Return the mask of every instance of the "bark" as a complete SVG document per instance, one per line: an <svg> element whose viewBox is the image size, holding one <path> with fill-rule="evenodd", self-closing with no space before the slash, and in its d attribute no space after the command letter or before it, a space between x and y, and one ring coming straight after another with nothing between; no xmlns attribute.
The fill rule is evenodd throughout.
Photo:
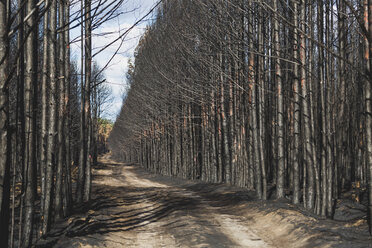
<svg viewBox="0 0 372 248"><path fill-rule="evenodd" d="M90 200L91 188L91 159L92 161L91 152L91 134L92 126L90 105L91 87L92 60L92 39L91 34L92 30L91 15L91 0L85 0L85 95L85 107L84 111L85 117L85 131L87 132L86 137L87 137L86 158L84 189L84 201Z"/></svg>
<svg viewBox="0 0 372 248"><path fill-rule="evenodd" d="M345 125L346 127L345 119L347 115L345 107L346 106L345 102L346 98L346 88L345 75L346 69L345 65L346 55L347 31L348 29L346 23L346 8L345 1L339 1L338 10L338 16L339 50L340 58L338 71L339 73L339 101L340 111L338 114L338 129L339 133L337 139L338 146L337 148L340 155L337 158L339 166L342 167L346 166L345 163L345 152L344 147L347 141L346 139L347 135Z"/></svg>
<svg viewBox="0 0 372 248"><path fill-rule="evenodd" d="M84 2L85 1L81 0L81 75L80 79L81 95L81 99L80 104L81 102L80 124L79 147L80 145L79 153L78 176L76 192L76 199L77 203L81 203L83 201L83 197L85 177L85 170L87 158L86 157L87 144L86 143L86 124L85 126L86 118L85 110L86 108L86 101L85 99L87 96L85 89L84 72L84 49L85 51L84 42L84 25L83 27L84 19Z"/></svg>
<svg viewBox="0 0 372 248"><path fill-rule="evenodd" d="M368 35L369 43L368 41L369 51L368 60L369 64L367 68L368 69L369 79L365 83L365 93L366 115L366 134L367 156L368 170L369 174L368 189L369 194L368 217L368 221L370 233L372 236L372 84L372 55L371 57L372 51L372 36L372 0L368 0Z"/></svg>
<svg viewBox="0 0 372 248"><path fill-rule="evenodd" d="M277 142L278 150L277 172L276 191L276 198L284 198L284 172L285 168L284 162L285 164L284 157L284 107L283 94L282 77L280 55L280 45L279 34L280 32L279 27L278 4L279 0L274 0L273 4L274 14L274 41L273 39L274 45L274 53L276 58L275 63L275 78L277 86L278 102L278 144Z"/></svg>
<svg viewBox="0 0 372 248"><path fill-rule="evenodd" d="M222 140L219 142L222 142L222 149L223 153L222 160L223 161L222 168L223 168L222 173L223 174L222 178L223 182L225 182L229 183L230 181L231 174L230 173L230 156L228 140L228 128L227 117L228 119L225 109L225 89L224 85L225 83L225 79L223 74L221 71L220 76L220 85L221 83L220 90L220 102L222 130ZM220 54L220 63L221 67L223 67L224 61L223 56L224 55Z"/></svg>
<svg viewBox="0 0 372 248"><path fill-rule="evenodd" d="M73 201L72 197L72 193L71 168L71 137L72 121L70 97L71 93L71 87L70 64L70 44L69 27L70 5L70 1L66 0L64 2L64 7L65 23L66 27L64 31L65 51L64 58L66 87L65 88L65 96L64 103L66 108L65 117L66 115L65 132L65 147L66 151L65 166L65 170L64 181L65 179L64 188L64 215L67 216L71 213Z"/></svg>
<svg viewBox="0 0 372 248"><path fill-rule="evenodd" d="M215 121L216 133L219 135L216 137L217 151L217 162L218 166L217 171L217 180L219 183L223 182L224 178L223 173L224 170L223 169L224 166L223 161L223 151L222 134L221 115L221 109L220 98L220 94L216 93L218 94L216 94L219 99L216 100L216 108L217 112L216 117L217 117Z"/></svg>
<svg viewBox="0 0 372 248"><path fill-rule="evenodd" d="M307 170L307 197L306 207L310 209L314 207L314 175L313 162L314 164L312 153L313 150L311 138L311 123L308 99L308 92L306 83L306 67L305 69L306 61L306 56L305 47L306 45L304 31L305 33L305 16L306 8L305 1L303 0L301 2L300 19L301 23L300 26L301 31L300 36L300 58L301 72L300 79L302 98L302 111L303 115L304 135L304 160L306 164Z"/></svg>
<svg viewBox="0 0 372 248"><path fill-rule="evenodd" d="M9 127L9 90L6 84L8 77L9 44L8 33L9 28L8 25L8 1L2 0L0 3L0 234L0 247L8 247L8 233L10 193L10 167L11 157L10 148L11 150Z"/></svg>
<svg viewBox="0 0 372 248"><path fill-rule="evenodd" d="M262 185L262 199L265 200L267 199L267 185L266 168L265 149L264 145L266 140L265 139L265 99L266 90L264 78L265 77L264 73L264 57L259 55L258 60L258 80L259 84L258 91L259 92L258 97L258 104L259 109L258 113L259 133L259 139L260 161L261 165ZM263 48L264 40L263 23L264 19L260 16L258 24L258 47L259 53L264 54L264 46Z"/></svg>
<svg viewBox="0 0 372 248"><path fill-rule="evenodd" d="M293 80L294 108L294 143L293 166L293 198L292 202L297 205L300 201L300 176L299 159L300 153L299 155L300 145L300 94L299 71L299 50L298 19L298 5L297 1L293 1L294 21L294 37L293 41L294 51L293 50L294 58L294 62Z"/></svg>
<svg viewBox="0 0 372 248"><path fill-rule="evenodd" d="M49 16L46 12L43 19L43 60L42 69L41 92L41 134L40 141L41 139L40 156L40 163L41 185L41 211L43 212L44 208L46 191L45 192L46 178L46 170L47 138L47 112L48 108L47 99L48 99L47 94L47 84L50 79L48 73L49 65L48 61L49 57L49 52L48 45L50 36L49 31ZM49 0L45 1L46 6L49 6Z"/></svg>
<svg viewBox="0 0 372 248"><path fill-rule="evenodd" d="M35 13L30 17L26 23L26 30L29 34L26 40L26 52L25 61L26 65L25 72L25 91L24 95L25 99L25 130L26 138L25 163L24 167L25 171L24 186L25 190L24 193L25 197L24 202L24 220L23 225L24 227L21 244L22 247L29 247L32 243L33 227L34 223L33 216L35 211L34 206L36 187L36 172L37 168L36 159L36 121L37 95L37 62L38 64L37 37L38 31L36 23L37 23L37 12L33 12ZM36 0L29 0L27 3L27 8L26 13L30 13L36 6Z"/></svg>
<svg viewBox="0 0 372 248"><path fill-rule="evenodd" d="M24 4L20 11L20 16L21 20L19 21L20 27L18 35L19 39L19 49L20 54L18 64L19 62L18 81L18 96L17 103L19 110L19 117L18 121L20 122L18 129L19 139L19 147L17 147L17 151L20 158L18 162L21 166L21 178L25 178L25 173L24 169L25 161L25 152L26 148L25 137L25 124L24 120L25 112L24 96L25 78L25 65L24 60L25 62L24 42L25 26L23 20L25 13L25 8ZM22 229L23 218L24 196L24 184L22 184L21 190L22 196L20 197L19 218L19 222L18 239L22 241L22 235L23 227ZM18 4L22 2L22 0L19 0ZM21 244L19 241L19 246Z"/></svg>
<svg viewBox="0 0 372 248"><path fill-rule="evenodd" d="M88 126L87 145L88 149L87 150L87 158L85 170L84 192L83 198L86 202L90 200L91 194L91 168L92 164L91 147L91 140L92 134L91 136L92 127L91 120L88 116L87 124ZM132 162L131 157L131 152L129 155L129 160L130 164Z"/></svg>
<svg viewBox="0 0 372 248"><path fill-rule="evenodd" d="M332 131L333 133L332 125L332 121L333 109L331 103L332 96L331 89L327 88L327 92L328 106L326 119L327 125L327 156L328 166L327 171L328 175L327 176L328 180L327 182L328 186L327 193L327 214L332 217L334 213L333 204L334 188L336 188L337 183L334 183L334 173L335 169L333 156L334 158L333 151L333 138ZM333 15L331 15L330 6L329 7L330 1L328 0L327 11L326 9L327 14L326 35L326 44L330 47L330 38L331 40L330 30L333 30L332 26L333 20ZM330 54L327 53L326 73L327 77L327 85L331 85L330 81L331 79L331 75L333 70L330 68L333 68Z"/></svg>
<svg viewBox="0 0 372 248"><path fill-rule="evenodd" d="M326 104L327 99L326 98L326 89L323 70L324 66L323 60L324 56L323 48L319 47L318 62L319 66L318 68L319 88L320 92L321 112L321 157L321 206L320 213L322 216L326 216L327 198L327 156L326 152L327 136L326 124L327 120L326 115L327 115ZM323 21L324 19L323 2L318 0L318 38L319 42L323 43L324 41L323 34L324 30L323 29L324 25Z"/></svg>
<svg viewBox="0 0 372 248"><path fill-rule="evenodd" d="M14 190L16 183L17 177L17 173L16 169L18 164L24 165L24 130L24 122L19 119L23 119L24 113L24 77L25 73L24 52L23 48L24 42L24 26L23 22L24 14L24 8L22 8L19 13L18 20L19 28L17 38L17 48L20 54L17 63L17 89L16 112L15 123L22 123L15 128L15 144L11 147L14 147L13 155L12 178L12 187ZM15 210L16 192L12 189L12 211L11 224L10 243L10 247L14 247L15 237L16 215ZM22 0L18 0L18 5L21 5ZM19 219L19 223L21 223L21 217ZM23 215L20 213L20 217ZM20 205L20 210L22 207ZM22 203L22 197L21 200Z"/></svg>
<svg viewBox="0 0 372 248"><path fill-rule="evenodd" d="M231 78L229 81L229 120L230 140L230 169L229 167L230 175L230 182L228 183L235 184L236 179L235 175L236 163L236 133L234 117L236 116L234 112L235 108L234 101L235 97L234 90L235 89L233 80ZM232 63L232 61L231 60L229 64L230 70L230 74L233 79L234 75L231 71Z"/></svg>
<svg viewBox="0 0 372 248"><path fill-rule="evenodd" d="M314 49L314 45L312 41L308 39L308 45L307 74L306 78L307 84L306 84L308 95L307 99L310 116L310 131L311 151L312 161L315 183L315 205L314 212L319 215L320 214L321 198L321 187L319 163L317 155L321 146L321 142L319 142L319 137L315 130L319 128L320 129L319 119L314 107L314 102L318 99L313 99L316 97L313 93L317 89L313 79L313 74ZM314 5L308 4L308 12L309 12L307 20L312 23L313 21L313 13ZM308 29L311 37L314 37L314 29L311 25Z"/></svg>
<svg viewBox="0 0 372 248"><path fill-rule="evenodd" d="M262 181L260 153L260 144L259 146L260 141L257 116L257 110L258 106L257 101L257 89L255 80L256 78L256 69L254 65L255 61L254 46L254 29L253 31L255 17L252 15L249 25L249 55L248 70L249 68L248 82L250 90L251 97L250 118L252 129L253 149L254 167L256 187L256 192L259 199L262 199L263 195L262 190ZM250 9L252 9L252 4L250 1Z"/></svg>
<svg viewBox="0 0 372 248"><path fill-rule="evenodd" d="M58 217L63 218L63 197L62 193L63 187L63 171L66 166L65 151L65 133L64 135L65 115L66 110L65 101L65 84L66 80L65 73L65 56L65 48L64 33L59 31L58 40L58 90L57 88L58 96L58 118L57 131L58 147L57 151L58 153L56 175L56 183L55 208L55 212ZM64 0L59 0L58 9L58 16L59 28L64 27Z"/></svg>
<svg viewBox="0 0 372 248"><path fill-rule="evenodd" d="M46 164L45 201L43 214L42 221L42 232L44 236L49 231L51 222L52 221L51 217L53 197L53 179L55 167L55 162L56 137L56 127L57 107L56 103L57 87L57 67L56 69L57 61L56 50L57 34L56 30L57 24L57 0L51 0L50 15L50 32L49 53L50 69L49 73L50 77L49 90L50 90L49 99L49 121L48 131Z"/></svg>

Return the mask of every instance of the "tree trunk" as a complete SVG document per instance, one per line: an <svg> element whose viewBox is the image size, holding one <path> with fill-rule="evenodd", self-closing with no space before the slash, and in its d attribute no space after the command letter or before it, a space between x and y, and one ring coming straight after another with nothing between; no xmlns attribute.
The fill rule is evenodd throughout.
<svg viewBox="0 0 372 248"><path fill-rule="evenodd" d="M47 96L47 83L50 79L48 73L49 58L49 54L48 43L50 42L49 23L49 16L47 12L43 19L43 60L42 69L41 92L41 108L42 106L41 115L41 134L40 141L41 139L40 158L40 163L41 189L41 213L44 209L46 190L45 192L46 178L46 171L47 139L47 112L48 108L47 101L48 97ZM46 6L49 6L49 0L46 0Z"/></svg>
<svg viewBox="0 0 372 248"><path fill-rule="evenodd" d="M56 103L57 85L57 71L56 64L57 66L56 53L56 45L57 35L56 31L57 21L57 0L51 0L50 15L50 32L49 51L50 73L50 83L49 87L50 91L49 98L49 118L50 120L48 130L47 151L47 155L45 193L45 201L42 222L42 230L43 236L49 231L51 222L51 217L53 197L53 181L55 162L56 127L57 107Z"/></svg>
<svg viewBox="0 0 372 248"><path fill-rule="evenodd" d="M36 132L37 84L37 72L38 58L37 41L38 37L37 20L37 11L35 11L26 23L26 30L29 34L26 40L26 54L25 61L26 65L25 76L25 91L24 95L25 99L25 130L26 138L25 163L24 170L25 168L24 189L25 189L24 210L23 234L21 242L23 247L28 247L32 244L33 224L34 226L33 216L35 211L34 206L36 187L36 172L37 168L36 159ZM30 14L36 6L36 0L29 0L27 3L27 8L26 13Z"/></svg>
<svg viewBox="0 0 372 248"><path fill-rule="evenodd" d="M250 120L252 128L253 148L253 154L250 155L254 157L254 167L255 177L256 187L255 185L257 195L259 199L262 199L263 194L262 191L262 183L260 151L260 144L259 146L260 141L257 116L257 109L258 105L257 102L257 98L256 75L254 45L254 23L255 17L253 14L253 9L252 2L250 2L251 15L252 15L249 21L249 49L248 74L248 83L250 90L251 97L250 116Z"/></svg>
<svg viewBox="0 0 372 248"><path fill-rule="evenodd" d="M293 50L294 56L294 69L293 74L294 72L293 78L294 82L293 83L294 105L294 144L293 165L293 203L297 205L300 201L300 170L299 166L300 136L300 95L299 72L299 44L298 39L299 41L298 28L298 5L297 1L293 1L294 17L294 37L293 41L294 51Z"/></svg>
<svg viewBox="0 0 372 248"><path fill-rule="evenodd" d="M283 93L282 80L281 65L280 56L279 23L278 4L279 0L274 0L273 4L274 14L274 56L276 57L275 62L275 79L277 84L278 104L278 149L278 159L276 189L276 198L284 198L284 171L285 169L284 158L284 108Z"/></svg>
<svg viewBox="0 0 372 248"><path fill-rule="evenodd" d="M70 38L69 34L70 30L69 28L70 6L70 1L66 0L63 2L65 3L64 7L65 23L66 26L64 31L65 51L64 57L65 73L66 86L65 91L65 102L66 110L65 114L66 118L65 129L65 147L66 151L65 166L65 170L64 181L65 179L64 188L64 198L65 196L64 205L64 215L67 216L71 213L72 209L72 205L73 201L72 196L71 165L71 144L70 140L72 124L71 126L71 106L70 101L71 89L70 64Z"/></svg>
<svg viewBox="0 0 372 248"><path fill-rule="evenodd" d="M87 132L86 136L87 140L86 149L86 159L84 189L84 201L90 200L91 182L91 131L92 126L90 106L91 87L92 57L92 40L91 33L92 29L91 16L91 0L85 0L85 95L85 107L84 111L85 115L85 131Z"/></svg>
<svg viewBox="0 0 372 248"><path fill-rule="evenodd" d="M327 112L327 150L328 172L327 170L328 175L327 206L327 211L328 215L332 217L334 213L334 210L333 206L334 202L333 200L334 192L337 187L337 181L335 184L334 178L335 170L333 150L333 136L334 131L333 126L333 121L332 117L333 115L332 96L333 92L329 87L331 84L331 76L333 73L333 65L331 55L327 52L326 74L327 78L327 98L329 102ZM333 16L331 12L331 7L329 6L332 1L328 0L327 4L327 8L326 13L327 11L326 38L326 43L329 48L331 45L331 37L330 30L333 30Z"/></svg>
<svg viewBox="0 0 372 248"><path fill-rule="evenodd" d="M369 175L369 182L368 186L369 194L368 217L368 221L370 233L372 236L372 84L371 86L372 80L372 42L369 42L368 47L369 45L369 49L368 62L369 62L368 69L369 80L365 81L365 93L366 115L366 135L367 155L367 159ZM368 29L369 41L372 41L372 0L368 0Z"/></svg>
<svg viewBox="0 0 372 248"><path fill-rule="evenodd" d="M60 30L58 37L58 89L58 118L57 129L58 147L57 151L58 153L56 175L56 182L55 209L55 213L61 218L63 218L63 197L62 193L63 185L63 171L66 165L65 154L65 136L64 132L65 118L65 84L66 80L65 75L65 63L64 65L65 57L65 46L64 35L63 30ZM59 28L64 28L64 0L59 0L58 5L58 16Z"/></svg>
<svg viewBox="0 0 372 248"><path fill-rule="evenodd" d="M14 165L12 167L13 173L12 184L12 188L15 188L17 177L17 170L16 172L17 165L24 165L24 157L25 145L24 140L25 134L24 121L24 77L25 73L24 44L24 25L23 21L25 8L21 8L18 17L18 21L19 27L17 41L17 48L19 52L19 57L17 63L17 90L16 111L15 124L16 122L15 142L13 156ZM12 189L12 222L10 242L10 247L14 247L15 235L15 220L16 216L15 211L16 192ZM22 223L22 216L21 209L23 209L23 197L21 197L19 207L20 210L19 223ZM21 240L21 228L19 228L19 240ZM22 4L22 0L18 0L19 7ZM23 169L21 175L23 178ZM21 191L23 193L23 187Z"/></svg>
<svg viewBox="0 0 372 248"><path fill-rule="evenodd" d="M222 53L220 55L220 67L221 65L220 71L221 69L220 76L220 85L221 83L220 92L220 102L222 130L222 139L221 141L223 145L222 148L223 152L222 161L223 161L222 168L224 168L222 171L223 176L222 177L223 182L229 183L231 174L230 173L230 156L228 140L228 132L227 115L225 109L225 79L223 73L223 67L224 61Z"/></svg>
<svg viewBox="0 0 372 248"><path fill-rule="evenodd" d="M17 103L19 110L19 127L17 128L19 136L19 145L17 148L19 158L18 162L21 166L21 178L25 178L24 168L25 162L25 152L26 148L25 139L25 124L24 120L25 112L24 96L25 78L25 48L24 44L25 34L25 25L23 21L25 14L25 5L22 7L19 14L20 21L19 19L20 27L18 35L19 41L18 40L19 50L20 54L18 64L19 62L18 81L18 96ZM24 184L22 184L19 210L19 221L18 239L22 241L23 221L23 217L24 195ZM18 3L21 4L23 0L19 0ZM21 244L19 241L19 247Z"/></svg>
<svg viewBox="0 0 372 248"><path fill-rule="evenodd" d="M266 171L265 144L265 114L266 116L265 109L265 98L266 91L264 76L265 78L264 65L264 53L265 55L264 46L264 34L263 27L264 19L260 16L258 23L258 50L260 54L258 58L258 80L259 84L258 91L258 110L259 136L259 140L260 160L261 164L262 186L262 199L265 200L267 199L267 184Z"/></svg>
<svg viewBox="0 0 372 248"><path fill-rule="evenodd" d="M11 150L9 127L9 89L6 83L8 80L8 68L9 48L8 29L9 31L8 20L9 16L8 1L2 0L0 3L0 234L0 247L8 247L9 210L10 196L10 155L11 157L10 148Z"/></svg>
<svg viewBox="0 0 372 248"><path fill-rule="evenodd" d="M304 160L306 164L307 170L307 195L306 199L307 199L306 207L310 209L314 208L314 174L313 163L316 161L313 161L312 153L311 128L311 123L309 107L308 100L308 92L306 82L306 67L305 69L306 61L306 54L305 47L306 45L304 31L305 33L305 15L306 9L305 0L301 0L300 20L301 24L300 27L301 31L300 38L300 57L301 73L300 78L302 98L302 107L304 131Z"/></svg>
<svg viewBox="0 0 372 248"><path fill-rule="evenodd" d="M87 95L85 91L84 74L84 28L83 23L84 25L84 0L81 0L81 75L80 79L81 95L81 109L80 118L81 116L80 123L80 135L79 144L80 146L79 153L78 176L76 190L76 202L80 204L83 200L83 195L85 178L86 156L86 124L85 126L86 118L85 110L86 108L86 103L85 99Z"/></svg>
<svg viewBox="0 0 372 248"><path fill-rule="evenodd" d="M327 150L326 146L327 142L327 121L326 114L327 116L326 105L326 89L323 70L324 65L323 61L324 57L324 52L322 47L319 47L318 62L319 66L318 67L319 89L320 93L321 111L321 138L320 142L321 156L321 203L320 215L324 216L326 215L327 201L327 164L328 166L327 159ZM324 42L323 34L324 32L323 28L324 26L324 21L323 1L318 1L318 11L317 9L318 15L318 40L322 45Z"/></svg>

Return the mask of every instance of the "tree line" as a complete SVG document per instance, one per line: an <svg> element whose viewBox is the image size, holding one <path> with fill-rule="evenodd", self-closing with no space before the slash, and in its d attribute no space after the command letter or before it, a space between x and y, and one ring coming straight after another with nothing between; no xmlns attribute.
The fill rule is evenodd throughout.
<svg viewBox="0 0 372 248"><path fill-rule="evenodd" d="M292 1L264 0L260 1L242 0L209 0L203 1L165 0L158 9L156 19L149 25L136 50L134 65L129 66L128 77L130 88L109 140L111 149L116 157L129 162L137 162L155 173L217 183L225 183L255 190L259 199L280 198L288 197L295 204L301 204L310 211L322 216L333 217L337 201L346 192L353 189L361 193L354 199L368 207L368 222L372 233L372 104L371 99L372 67L372 1L337 0L315 1L304 0Z"/></svg>
<svg viewBox="0 0 372 248"><path fill-rule="evenodd" d="M92 45L92 32L103 23L118 16L118 9L124 1L118 0L105 2L94 0L71 1L67 0L19 0L15 1L1 0L0 5L0 234L0 247L31 247L35 242L48 234L55 220L68 216L73 212L73 208L89 201L91 196L91 168L97 161L97 146L99 123L104 104L110 101L110 88L105 84L104 69L93 62ZM71 43L81 44L81 67L77 67L78 62L71 58ZM81 36L74 40L70 39L70 29L81 28Z"/></svg>

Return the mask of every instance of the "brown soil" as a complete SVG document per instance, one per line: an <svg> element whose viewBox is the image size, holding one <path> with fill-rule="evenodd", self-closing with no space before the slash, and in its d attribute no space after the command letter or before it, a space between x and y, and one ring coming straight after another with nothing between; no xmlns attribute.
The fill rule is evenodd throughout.
<svg viewBox="0 0 372 248"><path fill-rule="evenodd" d="M93 200L80 208L78 212L67 220L57 223L55 228L45 240L40 240L36 247L197 247L372 247L372 239L367 233L366 223L362 222L339 222L328 220L322 220L310 215L285 201L278 202L272 201L263 202L254 199L254 194L243 189L221 185L196 182L150 174L138 166L125 165L103 157L99 166L93 170Z"/></svg>

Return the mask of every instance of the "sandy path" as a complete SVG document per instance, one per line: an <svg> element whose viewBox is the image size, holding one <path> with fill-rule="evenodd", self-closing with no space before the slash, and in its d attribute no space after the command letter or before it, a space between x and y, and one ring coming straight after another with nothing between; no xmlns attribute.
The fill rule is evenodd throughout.
<svg viewBox="0 0 372 248"><path fill-rule="evenodd" d="M118 163L106 159L101 161L104 165L94 170L93 188L94 198L87 213L73 216L67 223L62 223L60 231L53 236L59 237L48 244L57 247L187 247L272 247L269 241L265 241L254 232L245 218L222 213L220 207L211 205L209 200L191 190L166 181L160 182L145 176L146 172L139 168Z"/></svg>
<svg viewBox="0 0 372 248"><path fill-rule="evenodd" d="M54 228L45 239L40 239L35 247L60 247L64 248L75 247L241 247L254 247L317 248L322 247L327 248L372 247L372 237L368 235L368 225L357 225L353 222L342 222L326 219L319 219L285 200L279 201L260 201L256 199L254 192L250 192L245 189L221 184L212 184L162 176L150 173L137 166L130 166L115 162L104 157L93 171L92 197L91 201L74 209L74 214L69 219L60 221L54 224Z"/></svg>

